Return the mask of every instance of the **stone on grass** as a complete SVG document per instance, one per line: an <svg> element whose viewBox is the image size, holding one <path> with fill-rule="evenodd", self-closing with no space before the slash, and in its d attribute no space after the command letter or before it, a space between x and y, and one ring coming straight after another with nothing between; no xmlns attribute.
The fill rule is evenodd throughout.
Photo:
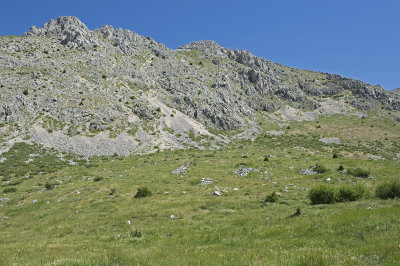
<svg viewBox="0 0 400 266"><path fill-rule="evenodd" d="M241 177L245 177L246 176L252 172L259 172L259 170L254 168L240 168L234 171L235 174Z"/></svg>
<svg viewBox="0 0 400 266"><path fill-rule="evenodd" d="M221 191L217 190L215 192L214 190L213 196L221 196Z"/></svg>
<svg viewBox="0 0 400 266"><path fill-rule="evenodd" d="M319 140L325 144L341 144L340 139L335 137L324 137L326 138L322 138Z"/></svg>
<svg viewBox="0 0 400 266"><path fill-rule="evenodd" d="M204 185L209 185L213 183L213 180L209 178L202 178L201 180L201 184Z"/></svg>
<svg viewBox="0 0 400 266"><path fill-rule="evenodd" d="M304 169L300 170L301 175L302 174L309 175L317 174L318 173L311 169Z"/></svg>
<svg viewBox="0 0 400 266"><path fill-rule="evenodd" d="M188 169L189 171L189 167L193 165L189 163L189 164L182 165L178 168L172 171L171 174L186 174L187 172Z"/></svg>

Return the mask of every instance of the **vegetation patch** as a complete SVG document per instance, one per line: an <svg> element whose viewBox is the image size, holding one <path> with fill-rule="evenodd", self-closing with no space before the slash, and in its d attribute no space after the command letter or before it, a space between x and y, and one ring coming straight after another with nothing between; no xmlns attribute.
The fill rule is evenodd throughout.
<svg viewBox="0 0 400 266"><path fill-rule="evenodd" d="M134 197L135 198L141 198L148 197L152 195L152 192L146 187L139 187Z"/></svg>
<svg viewBox="0 0 400 266"><path fill-rule="evenodd" d="M360 168L356 168L354 169L350 169L349 168L348 173L356 177L367 178L369 177L370 173L368 170L365 170Z"/></svg>
<svg viewBox="0 0 400 266"><path fill-rule="evenodd" d="M362 185L358 184L356 186L348 185L342 185L339 187L335 187L331 185L321 185L311 188L308 195L312 205L321 204L331 204L339 202L348 202L355 201L360 199L366 195L366 189Z"/></svg>
<svg viewBox="0 0 400 266"><path fill-rule="evenodd" d="M397 179L396 181L388 182L386 182L382 184L377 187L375 193L378 198L385 199L389 199L400 198L400 183Z"/></svg>

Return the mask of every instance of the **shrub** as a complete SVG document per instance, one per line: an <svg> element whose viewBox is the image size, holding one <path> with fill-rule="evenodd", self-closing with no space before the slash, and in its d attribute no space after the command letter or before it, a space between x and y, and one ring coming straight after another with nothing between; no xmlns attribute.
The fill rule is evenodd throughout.
<svg viewBox="0 0 400 266"><path fill-rule="evenodd" d="M391 182L386 182L382 184L377 187L375 192L376 196L382 199L392 199L396 197L400 198L400 182L398 181L395 181Z"/></svg>
<svg viewBox="0 0 400 266"><path fill-rule="evenodd" d="M103 74L102 77L104 79L108 78L106 76L106 75Z"/></svg>
<svg viewBox="0 0 400 266"><path fill-rule="evenodd" d="M94 180L94 182L98 182L104 179L102 178L104 177L95 177Z"/></svg>
<svg viewBox="0 0 400 266"><path fill-rule="evenodd" d="M332 157L334 158L338 158L338 154L336 153L334 153Z"/></svg>
<svg viewBox="0 0 400 266"><path fill-rule="evenodd" d="M24 95L28 95L29 91L28 93L28 89L25 89L23 92Z"/></svg>
<svg viewBox="0 0 400 266"><path fill-rule="evenodd" d="M269 195L268 195L264 201L264 202L273 203L278 201L279 199L278 195L275 193L277 192L273 192Z"/></svg>
<svg viewBox="0 0 400 266"><path fill-rule="evenodd" d="M269 156L265 156L264 161L269 161Z"/></svg>
<svg viewBox="0 0 400 266"><path fill-rule="evenodd" d="M366 178L369 177L370 173L369 171L361 169L362 168L357 168L355 169L349 169L349 174L350 174L356 177Z"/></svg>
<svg viewBox="0 0 400 266"><path fill-rule="evenodd" d="M334 188L323 185L321 185L310 189L309 194L308 196L311 201L312 206L313 205L320 204L331 204L335 202L335 192Z"/></svg>
<svg viewBox="0 0 400 266"><path fill-rule="evenodd" d="M360 185L354 186L347 185L343 185L338 189L336 198L337 202L346 202L355 201L363 197L365 193L365 189L364 187Z"/></svg>
<svg viewBox="0 0 400 266"><path fill-rule="evenodd" d="M147 197L152 195L152 192L146 187L139 187L137 192L134 197L135 198L142 198Z"/></svg>
<svg viewBox="0 0 400 266"><path fill-rule="evenodd" d="M341 165L340 165L337 170L339 171L343 171L344 169L345 168Z"/></svg>
<svg viewBox="0 0 400 266"><path fill-rule="evenodd" d="M50 190L54 188L55 186L55 184L47 182L45 184L45 188L48 190Z"/></svg>
<svg viewBox="0 0 400 266"><path fill-rule="evenodd" d="M328 171L328 169L324 166L320 164L316 164L315 169L314 167L314 171L316 171L318 173L324 173Z"/></svg>
<svg viewBox="0 0 400 266"><path fill-rule="evenodd" d="M143 236L143 235L142 231L136 229L136 230L131 232L130 237L135 238L139 238Z"/></svg>
<svg viewBox="0 0 400 266"><path fill-rule="evenodd" d="M6 193L10 193L18 191L15 189L17 188L11 187L7 188L6 187L3 191L4 195Z"/></svg>
<svg viewBox="0 0 400 266"><path fill-rule="evenodd" d="M109 195L112 196L113 196L116 191L116 188L111 188L110 191Z"/></svg>

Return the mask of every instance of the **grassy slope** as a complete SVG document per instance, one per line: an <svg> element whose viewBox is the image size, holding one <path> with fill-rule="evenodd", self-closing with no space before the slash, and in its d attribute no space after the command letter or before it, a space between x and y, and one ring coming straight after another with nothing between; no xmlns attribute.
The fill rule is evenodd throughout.
<svg viewBox="0 0 400 266"><path fill-rule="evenodd" d="M30 178L12 177L9 182L24 181L11 186L5 181L0 182L3 187L15 187L17 192L5 194L9 200L0 204L0 264L31 264L78 265L148 264L277 264L300 265L341 264L392 265L400 262L400 220L399 200L379 200L373 197L373 189L383 181L399 178L399 161L389 159L382 161L368 160L366 154L388 155L388 151L399 151L400 125L377 118L347 118L334 116L314 122L291 124L286 135L278 137L262 136L254 142L239 143L238 147L222 149L218 151L168 151L144 156L92 158L89 164L70 165L59 163L56 158L48 159L48 164L53 166L51 172L35 175ZM371 192L371 196L358 202L310 206L305 189L325 181L330 176L332 185L363 183ZM370 170L373 179L362 179L339 173L335 170L341 163L345 168L358 167ZM300 175L299 170L320 163L331 169L328 173L310 176ZM261 170L244 177L236 177L233 173L241 163ZM154 193L151 198L133 199L138 186L146 186ZM282 197L277 203L266 206L261 202L273 191L281 191ZM337 136L347 145L324 145L317 139L328 136ZM171 171L186 163L194 164L186 175L171 175ZM225 188L239 188L238 192L230 190L219 197L213 197L214 186ZM217 181L207 186L197 184L203 176ZM46 182L59 185L50 190L39 192ZM375 147L376 135L388 137L387 141L378 137L383 154ZM137 229L144 233L140 238L129 235ZM301 207L301 216L291 217L297 207ZM268 162L263 161L266 154L273 155ZM94 182L93 177L104 177L100 182ZM333 152L339 152L339 158L332 159ZM357 138L355 132L362 132L362 137ZM113 196L109 195L112 188L116 189ZM340 125L344 125L346 130L340 130ZM171 213L178 218L170 219Z"/></svg>

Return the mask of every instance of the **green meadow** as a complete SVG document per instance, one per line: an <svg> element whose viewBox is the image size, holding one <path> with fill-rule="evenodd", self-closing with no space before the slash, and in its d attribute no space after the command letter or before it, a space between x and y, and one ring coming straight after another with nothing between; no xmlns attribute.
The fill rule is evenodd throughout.
<svg viewBox="0 0 400 266"><path fill-rule="evenodd" d="M18 144L1 156L5 159L0 164L0 198L8 199L0 203L0 265L265 265L396 265L400 263L400 206L398 198L380 199L375 190L384 183L400 180L400 158L396 158L400 150L400 123L374 115L365 118L334 116L311 122L294 122L284 129L285 134L280 136L261 134L253 141L239 140L217 150L170 150L144 155L118 156L83 158L79 156L46 149L38 145ZM335 200L329 204L311 204L310 191L321 186L339 195L340 188L363 188L362 193L354 200ZM319 140L324 137L338 137L341 144L324 144ZM146 187L152 194L144 197L135 197L138 189ZM252 168L247 176L240 176L235 170ZM183 166L187 168L184 172L172 175L172 171ZM357 168L367 173L364 177L357 176ZM212 184L202 184L202 178L212 179ZM312 174L302 174L303 169L313 170ZM221 196L213 195L217 190ZM274 193L278 197L267 197ZM384 157L379 159L370 155Z"/></svg>

